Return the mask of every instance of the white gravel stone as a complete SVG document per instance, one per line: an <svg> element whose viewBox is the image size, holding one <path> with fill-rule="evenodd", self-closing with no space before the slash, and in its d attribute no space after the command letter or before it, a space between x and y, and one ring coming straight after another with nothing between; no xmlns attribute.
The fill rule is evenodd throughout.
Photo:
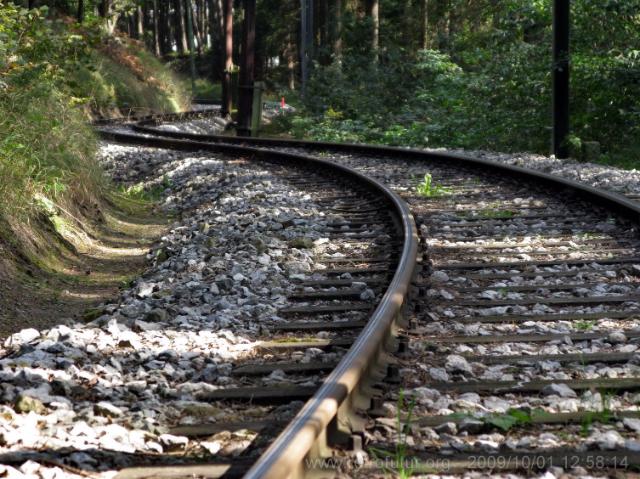
<svg viewBox="0 0 640 479"><path fill-rule="evenodd" d="M249 354L271 320L278 321L277 310L286 305L285 295L293 286L286 269L293 263L297 271L310 271L316 248L338 248L329 240L302 250L288 247L290 237L322 238L316 230L327 223L323 209L315 204L307 192L294 189L282 178L257 163L230 164L208 153L188 153L102 144L102 159L115 181L150 188L162 185L164 192L161 208L181 219L173 224L148 255L150 266L143 276L110 303L102 305L103 315L91 322L58 326L48 331L24 330L2 341L7 351L0 360L0 448L1 454L53 448L74 451L69 460L86 470L103 465L93 455L92 450L115 451L130 454L164 453L168 450L184 450L190 440L166 434L168 428L182 420L188 403L210 407L198 398L227 384L230 388L238 384L230 374L235 361ZM220 452L222 446L213 441L205 447L211 454ZM54 469L43 466L33 476L43 478ZM20 402L23 412L12 409ZM303 358L314 358L314 350Z"/></svg>
<svg viewBox="0 0 640 479"><path fill-rule="evenodd" d="M591 434L587 440L588 443L595 445L602 450L613 450L618 448L624 446L625 442L624 438L617 432L612 430L610 430L605 432L595 431Z"/></svg>
<svg viewBox="0 0 640 479"><path fill-rule="evenodd" d="M457 355L450 355L446 357L445 368L448 373L459 373L474 374L471 366L464 357Z"/></svg>

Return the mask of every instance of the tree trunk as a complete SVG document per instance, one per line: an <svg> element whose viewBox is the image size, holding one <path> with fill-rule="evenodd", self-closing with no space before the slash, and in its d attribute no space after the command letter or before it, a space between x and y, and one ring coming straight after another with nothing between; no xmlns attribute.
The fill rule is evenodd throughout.
<svg viewBox="0 0 640 479"><path fill-rule="evenodd" d="M194 29L193 12L190 5L191 1L187 0L186 10L187 12L187 33L189 45L190 68L192 89L192 93L195 93L195 84L196 70L194 54L195 54L194 37Z"/></svg>
<svg viewBox="0 0 640 479"><path fill-rule="evenodd" d="M223 0L224 34L225 38L224 43L224 66L222 88L222 112L225 116L230 114L232 110L232 85L231 72L233 68L233 0Z"/></svg>
<svg viewBox="0 0 640 479"><path fill-rule="evenodd" d="M85 14L85 9L84 0L78 0L77 13L76 17L78 23L83 23Z"/></svg>
<svg viewBox="0 0 640 479"><path fill-rule="evenodd" d="M197 19L197 12L195 8L194 4L191 0L187 0L187 6L190 10L189 11L191 16L192 26L194 33L194 38L198 40L197 43L197 50L199 56L202 52L201 47L202 47L201 40L201 35Z"/></svg>
<svg viewBox="0 0 640 479"><path fill-rule="evenodd" d="M180 4L180 0L173 0L173 9L174 39L176 46L176 50L179 54L183 54L186 50L186 38L184 34L184 21L181 17L182 9Z"/></svg>
<svg viewBox="0 0 640 479"><path fill-rule="evenodd" d="M158 0L153 0L153 46L154 52L157 57L161 57L159 34L159 19L158 17L159 13L158 4Z"/></svg>
<svg viewBox="0 0 640 479"><path fill-rule="evenodd" d="M224 35L224 20L222 0L208 0L209 20L209 44L211 48L222 43L222 38ZM224 55L221 55L221 63L223 69L224 67Z"/></svg>
<svg viewBox="0 0 640 479"><path fill-rule="evenodd" d="M421 48L426 50L429 46L429 42L428 33L429 35L428 26L428 0L421 0Z"/></svg>
<svg viewBox="0 0 640 479"><path fill-rule="evenodd" d="M250 136L253 104L255 65L255 45L256 23L255 11L256 9L256 0L244 0L244 19L243 32L242 57L239 82L240 84L240 92L238 110L238 125L237 132L238 136Z"/></svg>
<svg viewBox="0 0 640 479"><path fill-rule="evenodd" d="M144 18L142 6L139 3L136 7L136 12L135 16L136 24L136 38L142 41L144 34Z"/></svg>
<svg viewBox="0 0 640 479"><path fill-rule="evenodd" d="M288 86L290 90L295 90L296 68L296 63L295 44L292 38L293 35L290 32L287 38L287 46L285 52L286 59L287 63L288 73Z"/></svg>
<svg viewBox="0 0 640 479"><path fill-rule="evenodd" d="M380 23L379 14L379 0L369 0L369 10L368 15L370 16L372 25L371 42L371 48L374 55L374 61L377 62L378 60L379 46L379 27Z"/></svg>
<svg viewBox="0 0 640 479"><path fill-rule="evenodd" d="M207 36L208 36L206 20L206 4L205 0L198 0L198 19L200 36L199 38L199 42L204 49L207 45Z"/></svg>
<svg viewBox="0 0 640 479"><path fill-rule="evenodd" d="M333 50L335 61L341 64L342 60L342 56L343 42L342 38L343 32L343 4L342 0L335 0L334 7L333 15L332 15L335 20L334 26Z"/></svg>
<svg viewBox="0 0 640 479"><path fill-rule="evenodd" d="M170 41L169 28L168 7L167 2L161 0L158 5L159 7L159 25L159 29L160 51L162 56L166 55L171 52Z"/></svg>
<svg viewBox="0 0 640 479"><path fill-rule="evenodd" d="M106 19L108 15L109 9L109 5L110 1L108 0L101 0L98 7L99 15L102 18Z"/></svg>

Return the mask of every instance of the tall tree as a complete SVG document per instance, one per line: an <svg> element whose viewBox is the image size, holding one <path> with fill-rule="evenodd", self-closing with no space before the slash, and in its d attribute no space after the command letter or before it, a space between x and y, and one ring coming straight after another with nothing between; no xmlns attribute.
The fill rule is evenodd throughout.
<svg viewBox="0 0 640 479"><path fill-rule="evenodd" d="M429 4L428 0L421 0L421 17L420 15L421 23L421 48L426 50L429 46L429 29L428 31L429 23L428 8Z"/></svg>
<svg viewBox="0 0 640 479"><path fill-rule="evenodd" d="M342 60L343 40L343 0L334 0L332 16L334 19L333 26L334 24L333 41L333 51L335 60L340 64Z"/></svg>
<svg viewBox="0 0 640 479"><path fill-rule="evenodd" d="M256 22L256 0L243 0L244 10L243 36L242 49L242 56L239 81L240 85L240 92L238 108L238 125L237 132L239 136L251 136L251 123L253 106L255 63L255 44Z"/></svg>
<svg viewBox="0 0 640 479"><path fill-rule="evenodd" d="M198 2L189 1L187 2L191 10L193 28L194 32L194 39L197 39L196 45L197 49L198 55L202 54L203 41L202 40L202 34L199 23L198 18L198 12L196 8Z"/></svg>
<svg viewBox="0 0 640 479"><path fill-rule="evenodd" d="M368 15L369 15L372 27L371 38L371 48L376 62L378 61L379 49L379 33L380 27L379 4L379 0L368 0Z"/></svg>
<svg viewBox="0 0 640 479"><path fill-rule="evenodd" d="M189 46L189 50L190 68L191 78L192 92L195 92L195 83L196 71L195 60L194 29L193 12L190 5L190 0L188 0L186 5L187 17L187 33Z"/></svg>
<svg viewBox="0 0 640 479"><path fill-rule="evenodd" d="M171 50L170 27L171 23L169 20L169 5L167 1L160 1L159 5L159 13L158 11L159 19L159 33L160 47L161 55L167 55Z"/></svg>
<svg viewBox="0 0 640 479"><path fill-rule="evenodd" d="M155 55L159 57L161 56L159 34L159 24L158 11L159 13L158 4L158 0L153 0L152 7L153 5L153 11L152 15L153 21L153 46Z"/></svg>
<svg viewBox="0 0 640 479"><path fill-rule="evenodd" d="M84 0L78 0L77 11L76 17L78 22L78 23L82 23L84 21L85 11L85 7Z"/></svg>
<svg viewBox="0 0 640 479"><path fill-rule="evenodd" d="M225 38L224 43L224 67L222 87L222 114L229 115L232 110L232 80L231 76L233 67L233 0L223 0L223 9Z"/></svg>
<svg viewBox="0 0 640 479"><path fill-rule="evenodd" d="M135 27L136 33L136 39L143 39L144 31L144 23L143 8L140 2L137 2L136 5L135 15L136 29Z"/></svg>
<svg viewBox="0 0 640 479"><path fill-rule="evenodd" d="M175 41L177 50L179 53L183 53L187 51L188 47L187 39L183 4L183 0L173 0L174 5L174 9Z"/></svg>

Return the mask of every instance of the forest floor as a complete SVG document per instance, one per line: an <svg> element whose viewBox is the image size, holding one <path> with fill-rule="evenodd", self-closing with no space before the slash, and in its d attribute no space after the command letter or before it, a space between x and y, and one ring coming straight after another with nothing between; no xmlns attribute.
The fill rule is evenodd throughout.
<svg viewBox="0 0 640 479"><path fill-rule="evenodd" d="M147 264L146 255L154 241L158 239L166 229L167 218L159 216L152 210L127 211L113 205L95 214L72 220L70 216L60 217L48 224L44 220L40 227L26 226L19 228L17 241L33 244L40 254L30 259L10 246L0 243L0 339L25 328L46 328L71 320L91 320L99 311L91 309L117 295L119 288L126 286L143 271Z"/></svg>

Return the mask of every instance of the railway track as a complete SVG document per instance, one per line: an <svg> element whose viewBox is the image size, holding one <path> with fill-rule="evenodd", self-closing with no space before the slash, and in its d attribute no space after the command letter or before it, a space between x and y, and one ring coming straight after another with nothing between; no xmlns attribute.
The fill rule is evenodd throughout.
<svg viewBox="0 0 640 479"><path fill-rule="evenodd" d="M379 355L393 329L409 284L417 250L415 226L406 206L397 196L378 183L348 168L311 158L230 147L224 151L228 157L254 157L270 165L269 169L278 171L293 188L304 191L318 204L326 208L325 226L318 232L330 240L331 249L314 258L315 269L300 275L295 290L288 294L289 305L277 311L280 321L275 323L264 317L264 341L259 344L251 358L236 363L230 373L235 386L215 389L198 398L223 409L233 410L233 420L206 424L199 423L177 426L169 431L171 435L196 439L221 434L244 435L251 441L235 457L216 463L196 458L170 459L174 464L145 465L121 470L117 477L126 478L149 477L237 477L244 474L267 444L271 443L288 421L310 397L323 394L328 407L346 397L350 397L362 387L360 372L354 373L353 368L376 369ZM133 142L156 147L204 151L211 149L205 144L181 143L152 139L128 138ZM353 379L351 383L344 381L345 372L337 372L343 365ZM367 328L380 338L370 343L371 333L361 334ZM255 417L256 404L261 406L260 415ZM128 141L124 135L118 135L120 141ZM304 407L298 415L307 414ZM310 248L300 243L299 248ZM343 440L352 440L348 434Z"/></svg>
<svg viewBox="0 0 640 479"><path fill-rule="evenodd" d="M156 130L148 121L132 128L147 137L105 132L116 140L185 148L197 148L250 153L259 158L315 152L323 158L361 172L394 190L409 206L418 227L417 268L408 297L400 298L395 280L386 294L396 296L394 316L405 302L405 322L399 325L397 353L384 357L385 371L380 367L366 368L371 356L359 356L363 349L378 348L387 335L389 319L378 329L375 314L362 331L361 336L305 407L252 466L246 477L285 477L303 472L305 458L324 456L326 440L356 448L363 443L371 454L359 470L349 470L348 461L329 463L346 467L349 475L373 476L392 470L412 469L416 473L458 473L471 470L531 473L540 470L563 470L578 476L587 470L602 475L618 469L634 470L640 465L639 418L640 361L637 353L640 342L640 257L638 231L640 207L629 199L545 174L455 155L365 146L197 135ZM414 184L428 172L433 190L419 195ZM401 259L397 270L408 280L413 267ZM345 286L338 278L337 283L315 283L309 286ZM380 458L402 457L390 465ZM367 202L352 205L361 213ZM370 271L383 271L371 260ZM308 300L304 291L295 299Z"/></svg>

